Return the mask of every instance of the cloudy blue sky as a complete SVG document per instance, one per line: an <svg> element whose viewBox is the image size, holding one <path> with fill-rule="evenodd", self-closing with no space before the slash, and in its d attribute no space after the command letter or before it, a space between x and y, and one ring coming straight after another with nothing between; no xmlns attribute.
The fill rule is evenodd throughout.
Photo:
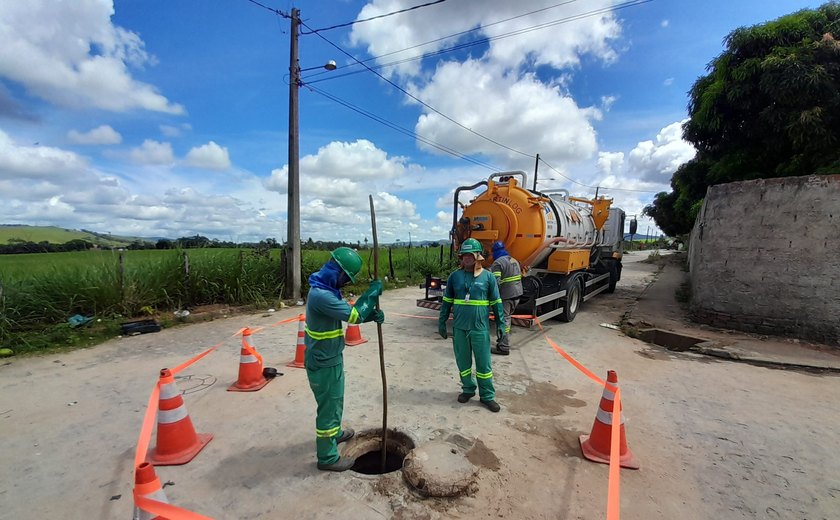
<svg viewBox="0 0 840 520"><path fill-rule="evenodd" d="M375 197L381 242L446 238L451 217L453 188L483 180L495 170L522 169L532 175L538 153L540 188L568 188L574 195L592 195L596 185L632 216L667 186L675 167L694 156L692 147L681 139L680 123L686 116L687 90L722 48L722 39L735 27L763 22L821 2L782 0L664 0L620 2L608 0L451 0L399 14L328 30L318 30L423 4L425 0L259 0L267 9L246 0L29 0L0 2L0 223L54 225L130 235L175 237L196 234L233 241L285 238L288 123L289 20L278 14L299 7L304 24L300 41L300 67L313 68L334 59L337 71L304 71L300 99L301 228L303 238L362 240L370 235L368 193ZM376 70L379 76L355 63L357 58Z"/></svg>

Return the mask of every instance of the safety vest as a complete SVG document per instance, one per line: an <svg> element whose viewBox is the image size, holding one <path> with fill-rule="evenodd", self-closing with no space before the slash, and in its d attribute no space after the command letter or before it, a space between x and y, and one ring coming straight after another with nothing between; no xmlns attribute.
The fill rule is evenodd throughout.
<svg viewBox="0 0 840 520"><path fill-rule="evenodd" d="M521 280L521 271L520 266L517 260L508 255L495 260L490 268L499 284L500 295L502 299L507 299L518 298L523 294L523 290Z"/></svg>
<svg viewBox="0 0 840 520"><path fill-rule="evenodd" d="M448 279L441 309L441 318L447 318L451 309L454 309L454 328L464 330L489 330L489 314L491 307L497 320L503 316L502 300L499 296L498 286L492 274L484 269L476 276L460 269L451 274Z"/></svg>

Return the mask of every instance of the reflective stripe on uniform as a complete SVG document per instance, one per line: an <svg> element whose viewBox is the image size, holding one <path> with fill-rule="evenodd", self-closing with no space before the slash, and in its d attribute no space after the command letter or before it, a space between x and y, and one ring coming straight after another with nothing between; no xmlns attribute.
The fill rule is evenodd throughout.
<svg viewBox="0 0 840 520"><path fill-rule="evenodd" d="M354 306L351 310L350 317L349 315L348 322L350 324L357 324L359 319L359 314L355 307Z"/></svg>
<svg viewBox="0 0 840 520"><path fill-rule="evenodd" d="M242 364L255 363L259 360L255 357L257 356L250 355L241 355L240 358L240 363Z"/></svg>
<svg viewBox="0 0 840 520"><path fill-rule="evenodd" d="M325 430L316 429L316 436L322 438L329 438L338 435L340 430L340 426Z"/></svg>
<svg viewBox="0 0 840 520"><path fill-rule="evenodd" d="M501 275L501 272L495 272L493 273L495 277L499 277L500 279Z"/></svg>
<svg viewBox="0 0 840 520"><path fill-rule="evenodd" d="M505 278L504 278L499 281L502 283L507 283L515 281L521 280L521 275L517 275Z"/></svg>
<svg viewBox="0 0 840 520"><path fill-rule="evenodd" d="M494 305L498 303L502 303L502 299L497 299L495 300L491 301L490 300L489 305Z"/></svg>
<svg viewBox="0 0 840 520"><path fill-rule="evenodd" d="M486 373L482 373L476 372L476 377L480 379L488 379L492 378L493 374L491 370L490 372Z"/></svg>
<svg viewBox="0 0 840 520"><path fill-rule="evenodd" d="M449 303L453 303L455 300L452 298L444 296L443 299L444 302Z"/></svg>
<svg viewBox="0 0 840 520"><path fill-rule="evenodd" d="M455 305L478 306L485 306L491 303L487 300L469 300L455 299L454 302Z"/></svg>
<svg viewBox="0 0 840 520"><path fill-rule="evenodd" d="M596 419L604 424L611 425L612 423L612 419L613 413L605 411L599 408L596 414ZM620 415L621 424L625 424L625 419L623 413Z"/></svg>
<svg viewBox="0 0 840 520"><path fill-rule="evenodd" d="M343 330L339 329L328 331L319 332L310 330L307 325L305 328L305 332L313 339L318 340L324 340L336 338L343 336Z"/></svg>
<svg viewBox="0 0 840 520"><path fill-rule="evenodd" d="M180 392L176 386L174 382L170 383L167 383L161 386L160 393L160 399L170 399L179 395L180 395Z"/></svg>
<svg viewBox="0 0 840 520"><path fill-rule="evenodd" d="M469 368L460 372L460 376L463 377L467 377L471 375L472 369L473 368Z"/></svg>
<svg viewBox="0 0 840 520"><path fill-rule="evenodd" d="M185 406L183 404L180 406L172 410L158 410L158 424L169 424L177 422L184 419L184 418L189 417Z"/></svg>

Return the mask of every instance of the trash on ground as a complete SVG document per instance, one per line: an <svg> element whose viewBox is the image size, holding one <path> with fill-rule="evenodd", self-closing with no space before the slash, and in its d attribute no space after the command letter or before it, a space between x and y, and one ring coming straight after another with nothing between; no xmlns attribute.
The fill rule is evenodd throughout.
<svg viewBox="0 0 840 520"><path fill-rule="evenodd" d="M85 325L94 319L91 317L86 317L78 314L73 316L72 316L67 320L71 328L76 328Z"/></svg>

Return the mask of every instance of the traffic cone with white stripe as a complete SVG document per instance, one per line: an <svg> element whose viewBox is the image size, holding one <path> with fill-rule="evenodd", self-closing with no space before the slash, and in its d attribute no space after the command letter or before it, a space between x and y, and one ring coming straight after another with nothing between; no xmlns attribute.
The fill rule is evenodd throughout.
<svg viewBox="0 0 840 520"><path fill-rule="evenodd" d="M242 346L240 354L239 376L237 381L227 389L228 391L249 392L257 391L267 385L269 381L263 375L263 362L262 358L249 342L251 332L249 328L245 328L242 332Z"/></svg>
<svg viewBox="0 0 840 520"><path fill-rule="evenodd" d="M608 464L611 452L611 430L614 417L614 393L605 386L593 426L590 435L580 435L580 442L584 458L591 461ZM632 469L639 469L640 465L627 446L625 432L625 419L621 410L621 404L618 413L620 420L619 462L621 467ZM608 371L607 383L614 388L619 386L616 371Z"/></svg>
<svg viewBox="0 0 840 520"><path fill-rule="evenodd" d="M306 347L304 339L305 333L305 315L301 314L299 316L299 325L296 348L295 357L293 361L289 362L286 366L296 368L305 368L305 357Z"/></svg>
<svg viewBox="0 0 840 520"><path fill-rule="evenodd" d="M156 447L149 452L148 459L151 463L157 466L185 464L194 458L212 439L213 434L197 434L185 406L184 402L176 385L174 377L169 369L162 369L160 373L160 392L158 412L157 441Z"/></svg>
<svg viewBox="0 0 840 520"><path fill-rule="evenodd" d="M143 504L138 504L138 498L152 500L163 503L168 504L169 502L162 488L160 480L155 473L153 465L147 462L143 462L135 469L135 482L134 491L135 503L133 516L133 520L163 520L164 518L143 508Z"/></svg>

